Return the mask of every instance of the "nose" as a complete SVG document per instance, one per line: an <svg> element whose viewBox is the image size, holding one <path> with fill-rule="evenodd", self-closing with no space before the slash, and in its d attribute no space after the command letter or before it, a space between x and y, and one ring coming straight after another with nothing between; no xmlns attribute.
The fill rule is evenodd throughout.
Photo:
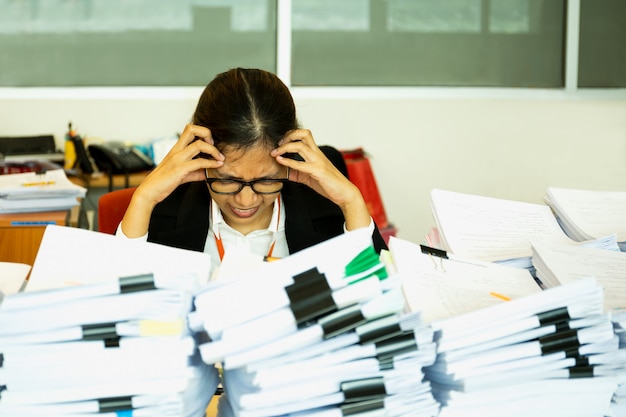
<svg viewBox="0 0 626 417"><path fill-rule="evenodd" d="M235 201L243 207L248 207L254 205L259 196L252 190L251 186L247 185L246 184L240 192L235 195Z"/></svg>

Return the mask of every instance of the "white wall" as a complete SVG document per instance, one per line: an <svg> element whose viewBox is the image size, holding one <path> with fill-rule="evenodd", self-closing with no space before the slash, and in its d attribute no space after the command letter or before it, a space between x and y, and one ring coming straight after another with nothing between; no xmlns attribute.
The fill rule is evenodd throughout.
<svg viewBox="0 0 626 417"><path fill-rule="evenodd" d="M575 98L564 95L514 97L510 95L483 97L390 94L386 97L372 98L362 94L345 98L335 95L329 98L294 90L302 125L312 130L319 144L332 144L341 149L363 146L369 154L388 216L397 228L399 237L419 243L433 224L429 203L429 190L436 188L536 203L541 203L547 186L626 190L626 98L609 99ZM54 133L60 147L69 121L73 121L80 134L110 139L144 142L157 137L168 136L180 131L191 116L200 90L190 89L164 97L147 95L139 91L134 98L110 96L91 98L90 93L42 95L11 91L0 92L0 136Z"/></svg>

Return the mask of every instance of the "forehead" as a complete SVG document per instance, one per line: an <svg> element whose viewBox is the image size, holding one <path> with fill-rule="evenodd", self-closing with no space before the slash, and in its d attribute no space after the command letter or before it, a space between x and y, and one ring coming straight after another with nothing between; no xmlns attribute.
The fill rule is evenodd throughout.
<svg viewBox="0 0 626 417"><path fill-rule="evenodd" d="M272 175L280 171L281 167L270 154L271 149L263 145L259 145L252 148L242 149L225 148L221 150L225 158L223 166L216 170L221 174L246 179L260 178L268 175Z"/></svg>

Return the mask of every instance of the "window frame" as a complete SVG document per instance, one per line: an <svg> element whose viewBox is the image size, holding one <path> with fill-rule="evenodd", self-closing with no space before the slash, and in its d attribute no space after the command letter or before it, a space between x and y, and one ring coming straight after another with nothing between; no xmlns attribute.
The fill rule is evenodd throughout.
<svg viewBox="0 0 626 417"><path fill-rule="evenodd" d="M291 79L291 16L292 0L277 0L277 9L276 24L277 28L276 73L291 90L296 99L342 98L349 99L459 98L578 99L610 99L621 100L626 99L626 88L578 88L579 37L581 0L567 0L565 44L565 87L560 89L546 89L483 87L424 87L420 86L392 87L379 86L365 87L346 87L292 86ZM196 100L205 86L195 87L0 87L0 99L165 99Z"/></svg>

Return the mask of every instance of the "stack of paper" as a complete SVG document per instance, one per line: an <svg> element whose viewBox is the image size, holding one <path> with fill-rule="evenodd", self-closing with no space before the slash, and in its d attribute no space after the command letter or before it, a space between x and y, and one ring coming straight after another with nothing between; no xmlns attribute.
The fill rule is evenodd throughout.
<svg viewBox="0 0 626 417"><path fill-rule="evenodd" d="M186 316L191 311L193 290L197 287L197 278L187 275L173 275L156 273L73 287L16 294L6 297L0 306L0 351L4 359L0 371L0 384L6 387L0 395L0 413L13 416L54 415L95 412L109 412L113 415L120 412L169 416L202 416L217 385L217 371L200 360L194 339L186 324Z"/></svg>
<svg viewBox="0 0 626 417"><path fill-rule="evenodd" d="M217 369L202 361L197 345L197 336L188 327L188 316L192 308L194 295L209 276L210 262L208 255L149 243L131 242L96 232L58 226L47 226L26 292L6 296L0 304L0 415L20 417L37 415L78 417L96 414L115 417L123 415L203 416L218 383Z"/></svg>
<svg viewBox="0 0 626 417"><path fill-rule="evenodd" d="M528 270L493 263L455 258L448 254L443 257L423 252L420 245L394 237L389 240L389 246L398 274L402 281L402 286L410 311L419 311L427 323L462 315L486 307L502 304L509 300L541 292L541 288L531 275Z"/></svg>
<svg viewBox="0 0 626 417"><path fill-rule="evenodd" d="M532 259L539 277L549 288L577 281L586 277L594 277L603 288L605 310L609 313L612 319L615 333L619 338L620 350L626 351L626 282L623 277L626 266L626 253L612 250L605 250L581 246L575 246L541 243L534 242ZM613 400L614 416L626 415L626 373L622 373L620 383Z"/></svg>
<svg viewBox="0 0 626 417"><path fill-rule="evenodd" d="M86 189L71 182L67 177L63 169L57 169L38 173L32 172L4 175L0 175L0 213L10 213L67 210L79 204L77 198L83 198L86 193Z"/></svg>
<svg viewBox="0 0 626 417"><path fill-rule="evenodd" d="M203 360L209 364L221 362L224 370L225 403L220 408L223 413L229 412L238 417L257 417L294 414L305 415L334 412L338 414L371 410L401 412L412 409L413 415L435 416L440 405L432 397L429 384L424 381L422 367L434 363L435 349L432 330L423 323L419 314L405 314L405 304L398 277L390 276L371 245L371 237L366 229L347 233L276 262L259 264L253 275L227 281L211 283L196 296L195 311L190 317L191 323L203 328L212 340L200 346Z"/></svg>
<svg viewBox="0 0 626 417"><path fill-rule="evenodd" d="M612 416L622 416L626 415L626 375L623 375L620 379L618 388L614 394L611 406L613 412ZM614 331L619 338L619 345L621 350L626 350L626 310L621 310L612 313L611 315L614 327Z"/></svg>
<svg viewBox="0 0 626 417"><path fill-rule="evenodd" d="M392 237L389 244L398 273L402 278L405 295L412 311L419 310L435 331L438 352L436 362L425 369L426 378L431 384L434 397L442 403L441 416L521 416L550 414L567 416L606 415L613 395L617 394L626 369L626 351L620 348L609 315L604 312L603 288L592 278L585 278L547 290L541 290L527 271L495 264L459 259L445 253Z"/></svg>
<svg viewBox="0 0 626 417"><path fill-rule="evenodd" d="M544 200L551 207L564 230L571 238L577 241L582 241L616 233L618 242L626 248L626 191L601 191L548 187Z"/></svg>
<svg viewBox="0 0 626 417"><path fill-rule="evenodd" d="M562 230L549 206L460 193L435 189L431 193L431 207L440 238L445 250L460 257L492 262L514 261L523 258L528 261L524 264L529 266L531 253L530 240L543 240L553 242L570 243L572 242Z"/></svg>
<svg viewBox="0 0 626 417"><path fill-rule="evenodd" d="M626 351L620 349L610 318L603 311L602 289L593 278L587 278L504 303L433 323L438 345L438 356L434 365L424 370L433 387L433 394L443 404L441 416L473 415L490 416L514 416L532 413L568 416L577 415L607 415L620 378L626 370Z"/></svg>
<svg viewBox="0 0 626 417"><path fill-rule="evenodd" d="M3 296L10 294L16 293L21 290L26 283L26 280L31 269L31 266L27 264L10 262L0 262L0 303L2 300Z"/></svg>
<svg viewBox="0 0 626 417"><path fill-rule="evenodd" d="M193 274L198 280L198 289L208 281L210 272L210 256L204 253L171 247L148 242L138 242L134 240L120 238L116 236L77 228L54 225L48 225L44 233L25 291L35 291L74 286L110 280L113 277L145 274L155 272L172 274Z"/></svg>
<svg viewBox="0 0 626 417"><path fill-rule="evenodd" d="M616 311L626 308L626 281L623 274L626 269L626 253L618 251L606 250L575 245L562 245L554 243L538 242L532 242L533 255L532 260L540 280L549 288L565 284L586 277L594 277L604 290L604 306L609 311Z"/></svg>
<svg viewBox="0 0 626 417"><path fill-rule="evenodd" d="M423 368L433 363L435 358L435 348L432 331L422 323L418 315L395 315L370 321L347 333L311 343L308 347L295 350L238 368L225 370L224 377L226 394L235 416L245 417L282 415L286 414L315 415L323 410L334 409L339 414L358 409L363 411L384 410L391 414L410 411L417 416L433 416L438 414L439 405L432 396L430 384L424 380Z"/></svg>

